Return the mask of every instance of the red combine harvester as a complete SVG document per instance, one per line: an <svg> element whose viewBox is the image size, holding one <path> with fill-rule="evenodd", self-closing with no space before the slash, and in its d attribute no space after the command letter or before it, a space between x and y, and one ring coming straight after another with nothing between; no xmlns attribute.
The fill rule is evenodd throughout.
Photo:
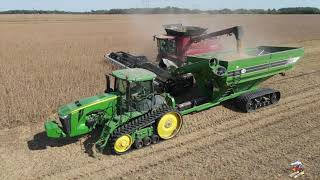
<svg viewBox="0 0 320 180"><path fill-rule="evenodd" d="M158 51L157 62L159 62L159 67L165 69L171 66L179 67L183 65L185 61L185 57L187 56L212 52L221 50L221 45L217 42L216 38L220 36L227 35L232 35L236 38L238 51L241 47L241 39L243 32L242 27L238 26L210 33L206 33L207 29L205 28L193 26L184 26L181 24L171 24L169 25L164 25L165 30L167 34L161 35L155 35L154 38L157 42ZM131 68L136 67L145 62L149 62L145 56L135 56L121 51L119 52L115 52L108 54L106 54L106 58L119 66L123 68Z"/></svg>
<svg viewBox="0 0 320 180"><path fill-rule="evenodd" d="M167 34L163 35L157 35L153 38L157 40L158 51L158 55L157 59L160 63L159 62L160 67L165 68L169 65L174 65L170 62L174 62L175 65L180 66L182 65L186 56L206 53L211 52L218 51L222 49L221 45L216 41L216 37L224 35L234 35L240 47L240 37L242 34L242 29L238 26L211 33L206 33L207 29L199 27L193 26L184 26L181 24L173 24L171 25L164 25L165 30Z"/></svg>
<svg viewBox="0 0 320 180"><path fill-rule="evenodd" d="M166 33L165 35L155 35L153 39L157 41L158 55L156 60L159 64L155 64L154 61L150 61L144 56L136 56L122 51L109 53L105 55L106 60L120 68L141 68L149 70L157 75L156 82L156 86L160 88L160 92L164 91L169 92L173 90L176 92L182 91L193 86L194 82L193 81L194 79L191 73L184 74L179 76L173 73L176 68L184 66L186 57L191 55L202 54L221 50L221 45L217 42L216 38L220 36L227 35L235 37L238 51L240 51L241 46L242 28L238 26L210 33L206 33L207 29L194 26L184 26L181 24L173 24L164 26Z"/></svg>

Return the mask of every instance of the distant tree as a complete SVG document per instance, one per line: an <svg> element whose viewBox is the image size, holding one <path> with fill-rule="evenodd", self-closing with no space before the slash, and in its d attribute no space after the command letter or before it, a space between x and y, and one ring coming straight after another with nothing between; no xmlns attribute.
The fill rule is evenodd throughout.
<svg viewBox="0 0 320 180"><path fill-rule="evenodd" d="M229 9L225 8L225 9L218 10L219 14L232 14L233 12Z"/></svg>
<svg viewBox="0 0 320 180"><path fill-rule="evenodd" d="M73 12L53 10L54 11L44 10L12 10L4 11L0 12L0 14L198 14L202 13L213 14L320 14L320 10L318 8L310 7L302 7L286 8L282 8L278 10L274 9L266 9L268 10L260 9L241 9L231 10L226 8L218 10L205 10L191 9L181 8L168 6L163 8L139 8L121 9L99 10L93 10L86 12Z"/></svg>
<svg viewBox="0 0 320 180"><path fill-rule="evenodd" d="M281 14L319 14L320 12L320 10L318 8L310 7L297 7L293 8L282 8L278 10L278 13Z"/></svg>

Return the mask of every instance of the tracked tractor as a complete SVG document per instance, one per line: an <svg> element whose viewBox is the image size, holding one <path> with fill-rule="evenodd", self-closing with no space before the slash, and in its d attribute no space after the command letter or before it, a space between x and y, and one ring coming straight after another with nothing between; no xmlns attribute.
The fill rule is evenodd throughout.
<svg viewBox="0 0 320 180"><path fill-rule="evenodd" d="M60 125L55 121L50 121L45 124L45 127L48 137L56 138L67 137L74 137L89 133L98 126L103 126L103 130L100 138L96 145L97 149L103 151L107 146L113 153L120 154L126 152L132 146L138 149L152 143L156 143L161 140L173 138L180 130L183 122L181 113L172 106L174 102L173 98L168 94L157 94L154 89L153 82L156 76L153 72L143 69L134 68L114 71L111 75L114 79L112 88L109 76L107 76L107 86L105 93L95 96L89 98L85 98L60 107L58 111L61 124Z"/></svg>
<svg viewBox="0 0 320 180"><path fill-rule="evenodd" d="M293 69L299 60L304 54L304 49L299 47L286 47L260 46L253 48L242 49L240 54L237 50L214 52L186 56L183 65L169 71L157 67L148 62L143 62L137 67L126 67L112 72L110 76L106 76L107 86L105 92L95 96L81 99L59 107L58 112L60 122L49 120L45 123L45 129L48 137L55 138L63 138L78 137L96 130L99 126L103 128L100 136L96 143L96 149L101 152L108 149L115 154L120 154L173 138L177 135L183 126L183 116L192 113L200 112L218 105L227 101L231 102L233 106L246 113L253 112L261 108L277 104L281 97L280 91L258 87L262 82L278 74L282 75L287 71ZM184 84L178 81L170 82L170 77L188 77L190 74L192 78L192 85L184 88ZM125 59L112 59L121 66Z"/></svg>

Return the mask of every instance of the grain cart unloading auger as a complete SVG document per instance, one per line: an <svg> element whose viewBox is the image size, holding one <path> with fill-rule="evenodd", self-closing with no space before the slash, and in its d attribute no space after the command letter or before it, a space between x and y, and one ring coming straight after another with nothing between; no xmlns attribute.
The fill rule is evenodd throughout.
<svg viewBox="0 0 320 180"><path fill-rule="evenodd" d="M244 49L239 55L237 51L216 52L190 56L186 57L184 65L170 71L169 75L181 76L185 74L191 74L194 79L192 86L182 92L173 88L168 91L164 88L159 88L158 75L150 70L142 67L136 68L127 68L114 71L110 74L114 79L114 83L110 83L110 77L106 75L107 87L104 93L92 97L81 99L66 105L59 107L58 112L61 124L53 120L45 122L47 137L58 138L75 137L89 133L99 126L103 127L100 137L96 144L96 148L100 151L108 149L117 154L122 154L134 148L138 149L163 140L171 139L177 135L183 124L183 116L190 113L202 111L220 104L225 101L230 100L240 109L246 112L251 112L257 109L277 103L280 98L280 92L272 89L262 89L258 87L260 83L275 75L284 73L292 68L304 54L304 48L259 46L255 48Z"/></svg>

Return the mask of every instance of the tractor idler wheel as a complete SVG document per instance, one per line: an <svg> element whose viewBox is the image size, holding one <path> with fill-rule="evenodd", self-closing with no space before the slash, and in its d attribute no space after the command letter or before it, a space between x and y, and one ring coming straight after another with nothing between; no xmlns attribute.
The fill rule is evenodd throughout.
<svg viewBox="0 0 320 180"><path fill-rule="evenodd" d="M133 140L131 136L127 134L126 134L124 135L123 135L116 139L116 140L113 147L113 151L117 154L122 154L126 152L130 149Z"/></svg>
<svg viewBox="0 0 320 180"><path fill-rule="evenodd" d="M149 137L145 137L143 140L144 147L145 146L149 146L151 143L151 138Z"/></svg>
<svg viewBox="0 0 320 180"><path fill-rule="evenodd" d="M159 137L159 136L155 134L151 136L151 142L154 144L158 143L160 138Z"/></svg>
<svg viewBox="0 0 320 180"><path fill-rule="evenodd" d="M139 149L143 147L143 141L139 139L137 139L134 143L134 147L137 149Z"/></svg>

